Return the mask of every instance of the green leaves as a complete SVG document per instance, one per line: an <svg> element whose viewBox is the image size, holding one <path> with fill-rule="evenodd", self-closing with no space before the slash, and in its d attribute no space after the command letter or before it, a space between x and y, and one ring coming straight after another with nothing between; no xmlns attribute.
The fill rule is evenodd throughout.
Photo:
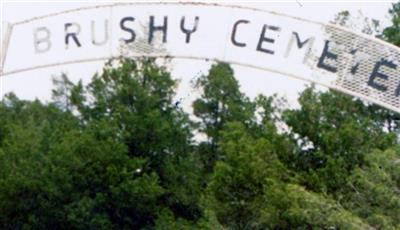
<svg viewBox="0 0 400 230"><path fill-rule="evenodd" d="M220 131L226 122L235 121L240 121L245 122L252 118L253 114L253 107L248 98L241 93L239 89L239 85L233 74L233 70L227 63L219 63L212 66L208 74L199 78L196 84L198 88L202 89L203 93L201 98L197 99L193 104L194 114L202 119L203 129L202 129L209 137L212 143L216 144L218 141L218 131Z"/></svg>
<svg viewBox="0 0 400 230"><path fill-rule="evenodd" d="M2 167L0 173L0 198L0 225L4 228L20 228L27 226L37 229L51 228L64 229L117 229L126 228L135 229L154 227L160 209L168 210L175 216L194 220L198 219L200 214L197 200L201 191L200 176L195 173L199 163L191 152L191 125L185 114L174 106L172 101L175 84L168 72L154 64L154 60L142 60L137 62L130 60L122 60L116 67L104 69L103 73L96 75L88 86L84 87L81 82L74 84L63 74L61 79L55 81L54 103L44 105L37 101L33 102L22 101L10 94L0 105L1 115L0 163Z"/></svg>
<svg viewBox="0 0 400 230"><path fill-rule="evenodd" d="M382 37L389 42L397 46L400 46L400 32L399 34L400 28L400 4L398 3L394 3L389 11L389 12L391 16L392 25L387 27L383 30L383 35Z"/></svg>
<svg viewBox="0 0 400 230"><path fill-rule="evenodd" d="M362 101L334 92L316 92L313 88L309 88L302 93L299 99L301 108L297 110L288 110L284 112L284 120L290 127L294 134L292 138L299 143L300 143L297 156L293 156L293 161L297 162L295 167L300 170L308 171L312 170L324 178L323 181L327 181L333 175L337 175L337 179L325 184L329 190L333 191L342 186L346 177L346 170L348 175L354 167L364 164L364 155L376 148L383 149L393 146L396 142L396 138L394 133L385 132L383 128L388 122L387 117L382 115L385 112L381 110L375 110L376 107L365 105ZM318 188L322 185L314 185Z"/></svg>
<svg viewBox="0 0 400 230"><path fill-rule="evenodd" d="M396 229L392 226L400 226L398 215L400 209L399 182L399 178L398 174L400 169L400 164L396 163L400 161L400 154L397 148L384 151L374 151L366 155L366 164L362 167L356 168L350 177L346 185L341 199L346 208L348 208L352 210L360 216L364 218L372 225L379 228L388 229Z"/></svg>
<svg viewBox="0 0 400 230"><path fill-rule="evenodd" d="M134 60L124 59L111 62L85 86L81 82L73 83L65 75L55 81L54 102L44 104L39 101L23 101L10 93L0 104L0 228L5 229L258 229L397 229L400 225L398 220L400 175L400 159L396 143L397 117L388 111L331 91L319 92L311 87L300 95L298 109L285 109L283 100L275 96L268 97L261 95L251 100L243 94L230 66L224 63L215 63L207 75L202 76L196 83L202 94L193 104L194 113L199 119L197 129L187 114L173 104L176 83L165 69L156 65L153 59ZM197 130L208 140L198 143Z"/></svg>

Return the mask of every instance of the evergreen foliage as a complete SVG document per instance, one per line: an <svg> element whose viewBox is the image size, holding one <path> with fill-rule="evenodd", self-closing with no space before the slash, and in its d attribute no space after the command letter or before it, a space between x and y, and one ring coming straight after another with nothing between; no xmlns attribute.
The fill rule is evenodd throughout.
<svg viewBox="0 0 400 230"><path fill-rule="evenodd" d="M400 148L398 144L398 115L381 108L333 91L319 92L312 86L300 93L298 109L285 109L276 96L269 97L261 95L252 100L243 94L230 66L225 63L214 63L208 73L199 78L195 85L202 95L193 102L193 111L199 122L192 121L186 113L173 102L177 83L165 68L157 65L154 59L120 59L109 62L100 73L95 75L87 86L71 82L65 74L54 80L53 101L47 103L22 100L9 93L0 103L0 229L228 229L400 229ZM399 4L393 4L393 25L384 31L383 37L397 46ZM196 132L207 136L205 141L199 143Z"/></svg>

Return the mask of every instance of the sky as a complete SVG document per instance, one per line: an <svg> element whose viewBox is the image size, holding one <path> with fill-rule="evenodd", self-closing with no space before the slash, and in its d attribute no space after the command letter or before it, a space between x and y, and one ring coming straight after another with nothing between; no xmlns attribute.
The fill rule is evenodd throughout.
<svg viewBox="0 0 400 230"><path fill-rule="evenodd" d="M389 1L308 1L297 1L213 1L222 4L240 5L272 11L324 23L328 23L333 20L336 14L341 11L347 10L353 15L361 18L365 16L380 21L383 27L391 22L388 14L388 10L391 4ZM32 100L36 98L48 102L51 98L52 77L65 73L75 82L81 79L85 83L89 82L94 73L101 71L104 62L89 63L69 65L36 70L5 76L0 79L0 96L13 91L19 98ZM233 66L237 78L241 86L241 90L252 99L259 94L271 95L275 93L286 98L291 106L297 107L296 99L299 93L308 83L304 81L250 68L238 66ZM110 3L105 1L17 1L2 0L1 5L1 22L16 22L48 14L81 7ZM181 101L184 108L190 112L190 105L193 99L198 96L198 92L193 89L190 82L197 77L207 72L212 63L206 61L180 60L172 60L170 64L171 75L180 82L176 99Z"/></svg>

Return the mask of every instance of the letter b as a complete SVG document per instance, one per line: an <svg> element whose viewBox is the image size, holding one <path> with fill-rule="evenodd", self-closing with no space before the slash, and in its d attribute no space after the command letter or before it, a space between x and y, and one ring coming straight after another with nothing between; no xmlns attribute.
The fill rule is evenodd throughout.
<svg viewBox="0 0 400 230"><path fill-rule="evenodd" d="M48 51L51 47L50 34L51 36L50 30L45 27L40 27L34 30L34 43L35 53L43 53Z"/></svg>

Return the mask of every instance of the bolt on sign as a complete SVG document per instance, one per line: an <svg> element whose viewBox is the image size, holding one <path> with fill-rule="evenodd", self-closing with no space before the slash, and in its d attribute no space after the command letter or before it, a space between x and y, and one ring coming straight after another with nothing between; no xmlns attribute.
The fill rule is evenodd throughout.
<svg viewBox="0 0 400 230"><path fill-rule="evenodd" d="M82 8L35 18L11 24L5 29L6 33L2 38L1 76L5 76L24 71L53 66L110 59L123 56L128 57L164 57L220 61L259 69L301 79L328 87L350 95L359 97L400 113L400 49L383 41L333 25L327 25L278 13L243 7L201 3L119 3L110 5Z"/></svg>

